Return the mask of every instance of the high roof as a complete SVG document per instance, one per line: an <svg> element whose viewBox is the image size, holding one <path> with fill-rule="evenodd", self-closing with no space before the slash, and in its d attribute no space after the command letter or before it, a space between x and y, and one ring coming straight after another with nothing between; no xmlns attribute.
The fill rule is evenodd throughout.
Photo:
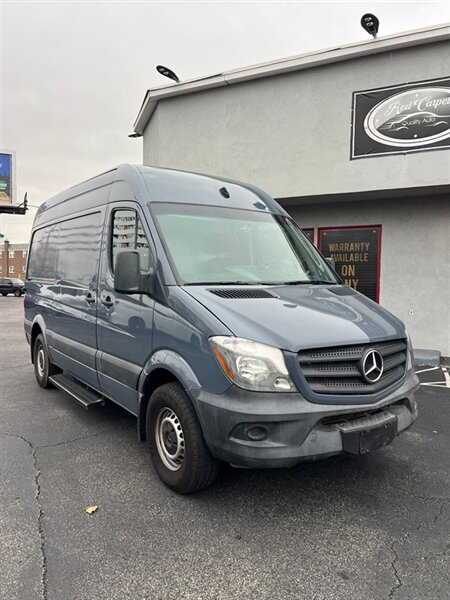
<svg viewBox="0 0 450 600"><path fill-rule="evenodd" d="M282 74L366 56L450 39L450 24L436 26L373 39L369 39L351 44L308 53L241 68L189 81L154 88L147 91L134 125L134 130L137 134L142 135L159 100L166 98L198 92L204 90Z"/></svg>

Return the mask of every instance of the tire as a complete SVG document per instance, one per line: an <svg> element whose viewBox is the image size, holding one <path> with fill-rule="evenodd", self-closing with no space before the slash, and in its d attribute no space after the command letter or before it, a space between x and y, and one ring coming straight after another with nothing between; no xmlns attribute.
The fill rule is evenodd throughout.
<svg viewBox="0 0 450 600"><path fill-rule="evenodd" d="M5 297L9 294L6 293L2 293L2 296Z"/></svg>
<svg viewBox="0 0 450 600"><path fill-rule="evenodd" d="M42 334L39 334L35 340L33 348L34 368L36 380L40 386L45 389L52 388L53 386L49 380L50 375L54 374L55 369L50 361L46 345Z"/></svg>
<svg viewBox="0 0 450 600"><path fill-rule="evenodd" d="M172 382L163 385L155 390L150 398L147 410L146 429L150 452L154 467L159 476L168 487L181 494L186 494L195 492L205 488L213 483L219 473L219 463L210 453L207 447L194 409L188 397L180 384Z"/></svg>
<svg viewBox="0 0 450 600"><path fill-rule="evenodd" d="M17 290L14 290L14 296L16 297L20 297L21 295L21 291L19 289L15 289Z"/></svg>

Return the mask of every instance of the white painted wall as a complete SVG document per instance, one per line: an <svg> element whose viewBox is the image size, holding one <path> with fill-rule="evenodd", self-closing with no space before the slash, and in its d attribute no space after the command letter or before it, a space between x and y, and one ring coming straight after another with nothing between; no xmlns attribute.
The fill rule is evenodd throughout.
<svg viewBox="0 0 450 600"><path fill-rule="evenodd" d="M450 42L439 42L366 57L320 67L161 100L144 133L144 164L163 166L227 176L252 182L276 197L302 196L449 184L450 150L350 160L351 112L352 92L450 75Z"/></svg>

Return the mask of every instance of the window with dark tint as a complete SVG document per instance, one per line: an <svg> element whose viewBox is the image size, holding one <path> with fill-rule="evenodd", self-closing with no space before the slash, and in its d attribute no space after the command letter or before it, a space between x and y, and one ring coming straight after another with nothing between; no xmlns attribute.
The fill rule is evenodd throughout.
<svg viewBox="0 0 450 600"><path fill-rule="evenodd" d="M55 279L56 271L56 263L57 231L57 226L48 226L35 232L32 239L30 253L28 272L28 278L33 279Z"/></svg>
<svg viewBox="0 0 450 600"><path fill-rule="evenodd" d="M140 264L142 273L147 273L152 265L152 259L147 238L138 215L134 210L126 209L120 209L113 212L112 235L111 247L112 255L112 271L114 272L117 256L121 252L127 250L137 250L140 255Z"/></svg>
<svg viewBox="0 0 450 600"><path fill-rule="evenodd" d="M98 267L102 227L101 213L97 212L59 223L57 277L63 285L88 286L96 280Z"/></svg>

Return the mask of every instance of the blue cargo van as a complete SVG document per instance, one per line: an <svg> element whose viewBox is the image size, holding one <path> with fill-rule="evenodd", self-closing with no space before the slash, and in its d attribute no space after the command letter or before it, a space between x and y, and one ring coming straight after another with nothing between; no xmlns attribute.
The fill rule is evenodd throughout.
<svg viewBox="0 0 450 600"><path fill-rule="evenodd" d="M411 344L402 322L371 300L343 284L331 266L313 246L291 218L271 197L253 186L221 178L158 168L124 165L78 185L44 203L37 213L33 228L26 276L25 329L39 386L59 388L86 407L112 400L137 417L138 439L147 440L154 467L163 481L179 493L189 493L207 486L215 479L221 460L240 467L287 467L308 459L317 459L341 453L365 454L383 446L411 426L418 414L414 394L419 383L413 369Z"/></svg>

